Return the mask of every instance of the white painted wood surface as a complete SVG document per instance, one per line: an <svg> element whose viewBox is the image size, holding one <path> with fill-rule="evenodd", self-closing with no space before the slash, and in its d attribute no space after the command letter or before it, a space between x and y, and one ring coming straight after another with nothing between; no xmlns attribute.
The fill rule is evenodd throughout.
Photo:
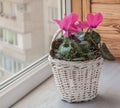
<svg viewBox="0 0 120 108"><path fill-rule="evenodd" d="M78 103L68 103L63 101L62 102L60 98L57 90L55 84L53 77L52 77L45 82L41 85L17 103L10 108L120 108L120 63L116 62L105 62L104 65L103 71L101 75L99 86L99 94L94 100L86 102Z"/></svg>

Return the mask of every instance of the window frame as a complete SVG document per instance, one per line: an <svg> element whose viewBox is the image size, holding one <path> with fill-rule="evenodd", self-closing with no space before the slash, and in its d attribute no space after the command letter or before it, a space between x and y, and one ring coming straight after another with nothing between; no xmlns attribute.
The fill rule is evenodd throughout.
<svg viewBox="0 0 120 108"><path fill-rule="evenodd" d="M16 17L17 15L17 4L13 3L15 4L11 4L11 15L12 17Z"/></svg>
<svg viewBox="0 0 120 108"><path fill-rule="evenodd" d="M14 47L18 47L18 43L17 40L18 42L17 37L17 33L13 31L6 29L1 29L2 34L1 32L2 35L2 39L0 39L1 42L8 44ZM9 36L11 36L7 34L12 33L11 37L12 35L12 43L10 43Z"/></svg>
<svg viewBox="0 0 120 108"><path fill-rule="evenodd" d="M8 82L2 82L0 90L0 107L3 108L7 108L14 104L15 103L20 99L23 97L32 90L45 80L52 75L50 66L49 65L47 58L48 56L47 54L46 56L34 63L27 67L23 70L22 71L15 74L12 79L10 78L6 81Z"/></svg>
<svg viewBox="0 0 120 108"><path fill-rule="evenodd" d="M52 75L52 71L47 58L48 58L48 54L36 61L32 64L27 67L14 75L9 78L1 83L0 86L0 107L3 108L7 108L14 104L15 103L28 93L36 87L43 82ZM59 8L61 8L60 12L61 14L61 18L63 17L64 13L69 14L71 11L71 0L59 0L59 3L61 7ZM11 98L12 96L12 100Z"/></svg>

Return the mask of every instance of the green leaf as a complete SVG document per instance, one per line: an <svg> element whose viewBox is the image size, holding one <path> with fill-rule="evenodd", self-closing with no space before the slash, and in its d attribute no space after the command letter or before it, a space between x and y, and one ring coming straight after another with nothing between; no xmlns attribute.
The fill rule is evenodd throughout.
<svg viewBox="0 0 120 108"><path fill-rule="evenodd" d="M83 41L85 36L85 33L82 31L78 33L77 36L79 40Z"/></svg>
<svg viewBox="0 0 120 108"><path fill-rule="evenodd" d="M91 42L91 33L89 32L88 31L85 35L84 40L90 42Z"/></svg>
<svg viewBox="0 0 120 108"><path fill-rule="evenodd" d="M85 41L81 41L79 45L81 48L83 52L85 52L89 50L90 49L90 45L89 42Z"/></svg>
<svg viewBox="0 0 120 108"><path fill-rule="evenodd" d="M72 49L70 40L68 40L70 39L65 37L63 42L60 46L58 50L58 54L62 55L65 59L68 59L70 54L71 49Z"/></svg>
<svg viewBox="0 0 120 108"><path fill-rule="evenodd" d="M71 46L67 46L66 48L65 44L61 44L59 48L59 53L63 54L61 55L66 55L67 54L68 55L72 47Z"/></svg>
<svg viewBox="0 0 120 108"><path fill-rule="evenodd" d="M87 55L90 60L97 58L95 57L97 56L93 53L95 52L89 52Z"/></svg>
<svg viewBox="0 0 120 108"><path fill-rule="evenodd" d="M82 51L81 47L78 45L80 44L74 41L71 41L72 48L75 49L76 52L81 53Z"/></svg>
<svg viewBox="0 0 120 108"><path fill-rule="evenodd" d="M102 43L101 50L102 56L104 59L111 60L115 60L115 58L112 54L107 47L105 43Z"/></svg>
<svg viewBox="0 0 120 108"><path fill-rule="evenodd" d="M67 37L64 37L63 43L65 47L66 45L66 47L69 46L71 44L70 41L71 40Z"/></svg>
<svg viewBox="0 0 120 108"><path fill-rule="evenodd" d="M92 35L92 40L97 44L99 44L101 40L101 38L99 34L100 33L98 33L94 31L92 31L91 37Z"/></svg>

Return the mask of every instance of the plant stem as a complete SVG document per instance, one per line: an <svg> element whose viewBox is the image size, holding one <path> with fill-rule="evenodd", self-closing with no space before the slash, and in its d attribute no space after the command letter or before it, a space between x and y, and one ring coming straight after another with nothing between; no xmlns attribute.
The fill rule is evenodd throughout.
<svg viewBox="0 0 120 108"><path fill-rule="evenodd" d="M86 32L87 34L90 29L89 27Z"/></svg>

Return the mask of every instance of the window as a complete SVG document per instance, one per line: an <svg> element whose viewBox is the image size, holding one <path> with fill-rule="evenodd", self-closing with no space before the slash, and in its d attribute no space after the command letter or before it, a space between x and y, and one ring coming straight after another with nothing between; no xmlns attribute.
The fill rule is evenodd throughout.
<svg viewBox="0 0 120 108"><path fill-rule="evenodd" d="M17 33L16 33L12 31L3 29L3 41L7 42L8 44L17 45Z"/></svg>
<svg viewBox="0 0 120 108"><path fill-rule="evenodd" d="M10 16L15 17L17 16L17 4L11 4L11 13L12 15Z"/></svg>
<svg viewBox="0 0 120 108"><path fill-rule="evenodd" d="M0 70L2 70L2 72L6 73L7 75L7 73L12 75L13 74L19 71L23 68L24 68L22 61L18 60L15 58L13 58L9 56L5 55L2 53L0 55ZM5 77L5 76L4 75L4 77Z"/></svg>
<svg viewBox="0 0 120 108"><path fill-rule="evenodd" d="M9 1L1 1L0 4L0 13L1 13L5 14L2 16L9 18L7 17L16 18L17 14L17 4L13 3Z"/></svg>
<svg viewBox="0 0 120 108"><path fill-rule="evenodd" d="M0 52L2 56L0 59L1 59L0 64L1 68L7 71L8 72L0 71L0 81L1 79L0 88L1 91L4 92L0 98L1 103L0 104L0 108L8 107L27 93L35 87L41 82L43 81L51 75L51 69L48 64L47 58L51 41L52 38L54 33L58 30L58 26L55 23L51 22L52 18L57 18L61 19L65 12L66 7L65 6L65 1L68 1L66 0L32 0L25 3L26 6L29 11L25 13L18 9L15 13L16 14L17 13L16 21L15 22L11 22L7 21L11 24L9 26L3 25L3 23L0 19L0 27L2 23L2 33L3 41L3 42L7 43L7 46L12 46L16 45L20 48L16 48L6 47L4 44L0 43L2 48ZM15 1L17 2L17 6L21 4L24 4L24 1ZM5 104L5 101L8 100L8 95L13 98L8 101L8 104ZM5 12L9 11L9 6L4 6ZM11 1L9 1L10 5L15 3ZM7 93L7 89L11 89L8 91ZM7 3L8 1L6 1L6 5ZM19 22L17 22L18 20L19 18ZM13 26L17 24L17 26ZM15 95L13 94L16 93Z"/></svg>
<svg viewBox="0 0 120 108"><path fill-rule="evenodd" d="M23 69L23 68L28 66L45 55L49 52L49 48L51 41L53 35L58 28L56 24L52 22L52 19L57 18L59 18L60 19L63 14L62 15L62 10L61 8L63 3L65 3L61 0L37 0L33 1L29 1L28 3L16 3L8 1L4 1L4 12L10 14L12 9L13 16L17 15L18 16L16 20L20 21L18 22L12 22L12 21L8 19L8 23L12 24L6 27L6 22L2 23L4 22L0 21L0 26L4 27L0 29L0 40L2 41L1 45L2 49L0 52L0 54L3 54L2 60L2 64L4 67L1 66L4 70L9 71L13 73L17 73ZM16 8L20 6L23 6L24 9L28 9L30 10L26 13L22 13L21 10L20 10ZM15 48L12 48L12 46L15 46ZM17 26L13 26L17 24ZM2 75L0 78L2 79ZM11 74L10 78L12 76ZM22 28L21 26L22 23ZM6 43L8 44L3 44ZM8 78L4 79L5 80Z"/></svg>
<svg viewBox="0 0 120 108"><path fill-rule="evenodd" d="M19 4L18 6L18 10L23 13L27 12L27 6L29 5L23 4Z"/></svg>

